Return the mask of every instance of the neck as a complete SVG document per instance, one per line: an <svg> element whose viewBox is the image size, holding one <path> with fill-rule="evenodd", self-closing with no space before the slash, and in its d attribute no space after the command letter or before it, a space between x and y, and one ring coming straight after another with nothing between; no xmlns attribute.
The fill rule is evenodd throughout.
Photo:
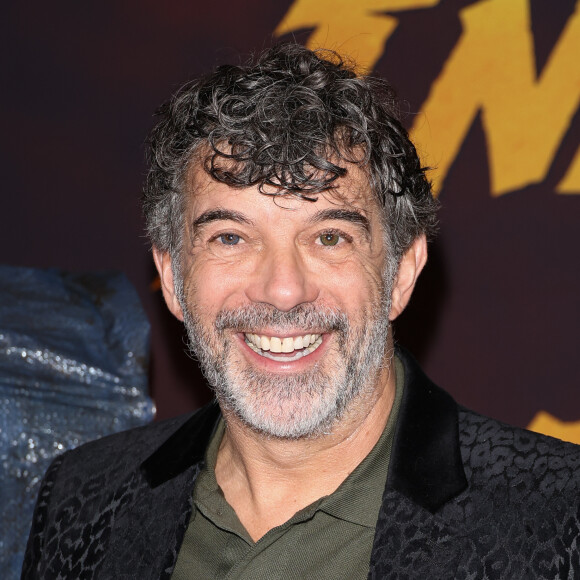
<svg viewBox="0 0 580 580"><path fill-rule="evenodd" d="M313 438L293 440L273 439L254 431L232 414L225 413L227 427L218 454L216 469L216 478L226 498L253 539L257 540L269 530L285 522L298 511L324 496L331 494L369 453L382 434L393 404L396 386L394 373L389 364L383 371L373 390L355 401L337 424L326 434Z"/></svg>

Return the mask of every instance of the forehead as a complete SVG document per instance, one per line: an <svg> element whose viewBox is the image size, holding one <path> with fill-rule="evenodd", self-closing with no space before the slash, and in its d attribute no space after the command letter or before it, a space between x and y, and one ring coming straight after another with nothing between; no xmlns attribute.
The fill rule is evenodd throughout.
<svg viewBox="0 0 580 580"><path fill-rule="evenodd" d="M194 217L214 207L226 205L229 209L235 209L239 206L255 206L256 211L267 202L278 209L317 211L326 206L354 209L362 212L370 219L381 221L381 207L370 185L367 173L357 163L346 163L341 164L348 170L345 176L337 178L330 190L314 194L305 193L304 195L315 200L311 201L267 187L262 193L256 185L245 188L234 187L215 180L205 171L201 163L194 163L188 171L185 190L186 194L186 212L190 217ZM289 214L296 214L295 210Z"/></svg>

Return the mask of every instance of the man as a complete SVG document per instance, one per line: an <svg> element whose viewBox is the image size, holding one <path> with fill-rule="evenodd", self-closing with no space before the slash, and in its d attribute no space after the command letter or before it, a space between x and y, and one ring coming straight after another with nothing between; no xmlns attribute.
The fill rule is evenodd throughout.
<svg viewBox="0 0 580 580"><path fill-rule="evenodd" d="M385 81L358 77L334 55L315 54L297 45L284 45L266 52L257 63L244 67L224 67L182 88L162 109L151 139L151 164L144 204L156 264L169 310L185 322L192 349L215 391L217 403L190 415L92 442L57 459L48 471L39 496L22 577L26 578L571 578L580 573L578 495L580 454L575 446L503 425L461 408L425 377L408 353L394 346L390 323L404 310L427 256L426 238L434 232L436 206L414 148L396 117L393 96Z"/></svg>

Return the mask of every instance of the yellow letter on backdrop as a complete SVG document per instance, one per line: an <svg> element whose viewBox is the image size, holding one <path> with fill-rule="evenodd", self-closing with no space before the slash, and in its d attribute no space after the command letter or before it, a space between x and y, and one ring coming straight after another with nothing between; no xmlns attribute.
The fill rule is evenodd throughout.
<svg viewBox="0 0 580 580"><path fill-rule="evenodd" d="M397 26L397 18L382 13L392 11L405 10L428 7L437 4L439 0L296 0L292 5L282 21L275 30L275 34L279 36L300 29L315 28L306 45L311 49L324 48L332 49L357 61L360 73L371 70L383 53L385 43Z"/></svg>
<svg viewBox="0 0 580 580"><path fill-rule="evenodd" d="M580 147L579 147L571 164L566 174L557 187L557 193L568 194L580 194Z"/></svg>
<svg viewBox="0 0 580 580"><path fill-rule="evenodd" d="M487 142L492 195L498 196L544 179L563 136L580 102L580 17L578 5L574 14L569 19L541 73L537 79L528 0L485 0L463 10L461 14L463 33L453 50L440 76L434 83L423 109L412 130L412 137L426 157L426 163L436 168L432 177L436 191L440 188L447 172L456 156L476 114L480 111ZM571 193L578 181L578 157L570 173L558 188L563 192Z"/></svg>

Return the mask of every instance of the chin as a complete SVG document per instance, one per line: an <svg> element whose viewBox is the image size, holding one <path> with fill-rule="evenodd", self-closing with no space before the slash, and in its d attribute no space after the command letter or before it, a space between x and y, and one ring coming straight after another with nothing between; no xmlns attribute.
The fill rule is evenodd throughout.
<svg viewBox="0 0 580 580"><path fill-rule="evenodd" d="M288 439L311 438L328 433L335 422L339 420L348 404L356 395L344 380L330 379L327 374L317 369L297 375L273 375L269 373L258 373L252 369L236 373L216 388L217 397L223 409L227 412L232 413L244 424L254 431L272 438Z"/></svg>

